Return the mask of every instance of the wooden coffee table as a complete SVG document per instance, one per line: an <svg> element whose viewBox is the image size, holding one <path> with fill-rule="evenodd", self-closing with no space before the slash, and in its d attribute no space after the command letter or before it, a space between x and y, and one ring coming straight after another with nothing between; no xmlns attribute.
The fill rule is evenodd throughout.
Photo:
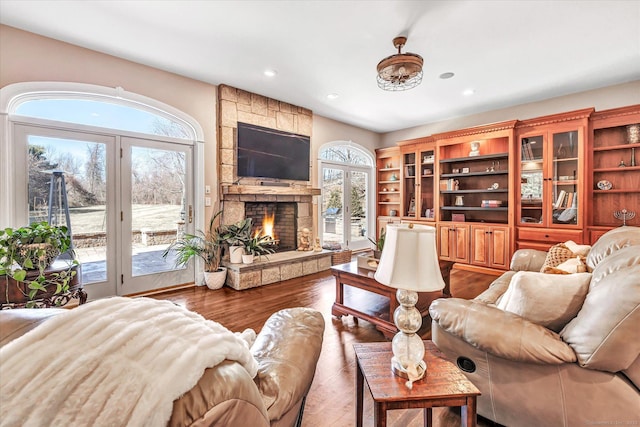
<svg viewBox="0 0 640 427"><path fill-rule="evenodd" d="M374 277L374 271L357 267L357 261L331 266L331 271L336 280L336 294L335 301L332 307L332 315L339 317L346 315L353 315L355 320L360 319L371 322L387 338L391 340L398 330L393 322L393 314L398 305L396 297L396 289L385 286L376 281ZM443 297L450 297L450 272L454 263L447 261L439 261L440 267L445 286L442 292L433 292L419 293L419 299L416 307L424 318L428 315L429 306L433 300ZM383 307L378 310L372 307L360 306L344 297L353 289L345 290L345 286L356 288L384 297ZM430 327L426 323L425 328Z"/></svg>
<svg viewBox="0 0 640 427"><path fill-rule="evenodd" d="M476 410L477 398L481 393L454 364L444 359L444 356L431 341L425 341L425 361L427 365L427 371L424 378L413 383L412 390L405 386L406 380L393 374L391 370L391 361L392 355L390 342L353 344L357 360L356 381L356 427L362 427L363 419L364 381L368 384L374 403L374 426L379 427L386 427L386 410L424 408L424 426L432 426L432 407L461 407L462 426L471 427L476 426Z"/></svg>

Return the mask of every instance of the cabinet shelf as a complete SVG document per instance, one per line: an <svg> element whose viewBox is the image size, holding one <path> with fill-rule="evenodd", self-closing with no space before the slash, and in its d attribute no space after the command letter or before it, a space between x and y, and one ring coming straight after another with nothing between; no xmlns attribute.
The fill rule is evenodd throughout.
<svg viewBox="0 0 640 427"><path fill-rule="evenodd" d="M442 210L459 211L508 211L508 207L503 207L485 208L481 207L461 206L442 206L441 208Z"/></svg>
<svg viewBox="0 0 640 427"><path fill-rule="evenodd" d="M486 189L470 189L468 190L444 190L439 193L444 194L458 194L469 193L467 194L474 193L508 193L509 189L496 189L498 190L490 189L492 190Z"/></svg>
<svg viewBox="0 0 640 427"><path fill-rule="evenodd" d="M628 166L624 167L619 167L601 168L593 169L594 174L595 173L602 172L621 172L636 171L640 170L640 166Z"/></svg>
<svg viewBox="0 0 640 427"><path fill-rule="evenodd" d="M400 168L398 167L395 167L391 168L382 168L378 170L381 172L396 172L400 171Z"/></svg>
<svg viewBox="0 0 640 427"><path fill-rule="evenodd" d="M594 195L595 194L604 194L623 193L640 193L640 189L635 188L633 189L629 188L629 189L622 188L622 189L599 190L593 190Z"/></svg>
<svg viewBox="0 0 640 427"><path fill-rule="evenodd" d="M508 158L508 153L497 153L495 154L483 155L468 157L470 156L457 158L441 159L439 163L450 163L461 162L478 161L496 159L503 159Z"/></svg>
<svg viewBox="0 0 640 427"><path fill-rule="evenodd" d="M383 205L398 205L401 203L397 202L393 202L389 201L390 202L378 202L378 204Z"/></svg>
<svg viewBox="0 0 640 427"><path fill-rule="evenodd" d="M508 170L500 170L498 171L487 172L485 171L479 172L459 173L455 173L441 174L440 177L443 178L454 178L458 177L479 176L483 176L504 175L508 175Z"/></svg>
<svg viewBox="0 0 640 427"><path fill-rule="evenodd" d="M554 158L553 161L555 163L570 162L574 162L578 161L578 158L576 157L571 157L569 158Z"/></svg>
<svg viewBox="0 0 640 427"><path fill-rule="evenodd" d="M627 144L620 144L616 145L608 146L593 147L593 151L596 152L601 151L618 150L622 150L634 148L640 148L640 143L629 143Z"/></svg>
<svg viewBox="0 0 640 427"><path fill-rule="evenodd" d="M399 184L400 181L398 180L392 180L388 181L378 181L379 184Z"/></svg>
<svg viewBox="0 0 640 427"><path fill-rule="evenodd" d="M401 194L397 191L379 191L378 194L389 195L398 195Z"/></svg>
<svg viewBox="0 0 640 427"><path fill-rule="evenodd" d="M569 185L573 186L578 184L578 181L576 180L554 180L553 183L554 185L559 186Z"/></svg>

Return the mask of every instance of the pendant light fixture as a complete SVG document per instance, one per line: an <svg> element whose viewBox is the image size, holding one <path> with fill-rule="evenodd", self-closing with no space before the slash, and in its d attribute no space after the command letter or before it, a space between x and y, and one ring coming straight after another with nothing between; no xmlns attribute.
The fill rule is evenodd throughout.
<svg viewBox="0 0 640 427"><path fill-rule="evenodd" d="M419 55L412 53L401 53L401 50L405 44L408 38L401 36L393 39L394 46L398 49L398 53L390 56L379 62L377 66L377 79L378 85L381 89L389 91L404 91L415 87L421 83L423 74L422 68L423 64L423 58Z"/></svg>

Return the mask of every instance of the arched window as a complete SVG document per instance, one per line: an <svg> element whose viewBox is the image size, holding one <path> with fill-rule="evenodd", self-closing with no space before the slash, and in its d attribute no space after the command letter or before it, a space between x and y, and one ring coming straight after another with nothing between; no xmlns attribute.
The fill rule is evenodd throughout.
<svg viewBox="0 0 640 427"><path fill-rule="evenodd" d="M320 228L324 247L359 249L368 247L368 236L375 236L375 215L373 204L375 197L372 193L374 157L363 148L349 141L338 141L322 146L319 153L320 165L320 181L322 192L319 217L321 218Z"/></svg>
<svg viewBox="0 0 640 427"><path fill-rule="evenodd" d="M204 193L204 170L198 168L204 149L202 127L186 113L157 100L116 88L68 82L24 82L0 88L0 119L4 121L0 144L0 175L7 178L0 181L0 226L20 226L30 222L46 220L54 224L66 225L70 229L76 255L82 265L82 281L91 298L113 295L126 295L194 281L194 267L176 268L173 259L161 255L178 232L192 232L203 225L203 203L193 194Z"/></svg>

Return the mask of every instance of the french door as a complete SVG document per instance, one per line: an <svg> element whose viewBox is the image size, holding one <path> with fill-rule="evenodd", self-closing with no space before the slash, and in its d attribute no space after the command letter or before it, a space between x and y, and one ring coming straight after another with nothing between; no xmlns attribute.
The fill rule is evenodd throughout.
<svg viewBox="0 0 640 427"><path fill-rule="evenodd" d="M177 233L193 231L193 159L192 146L163 141L31 125L15 124L14 135L17 171L16 184L23 189L16 195L16 217L23 222L47 221L68 226L71 231L74 248L81 265L81 280L91 299L114 295L128 295L194 281L194 268L175 268L171 254L165 258L161 255Z"/></svg>
<svg viewBox="0 0 640 427"><path fill-rule="evenodd" d="M322 171L322 197L320 225L322 229L323 244L336 243L353 250L369 248L368 235L375 236L375 230L369 230L370 219L369 212L368 188L370 176L369 169L339 164L334 164L323 162Z"/></svg>

